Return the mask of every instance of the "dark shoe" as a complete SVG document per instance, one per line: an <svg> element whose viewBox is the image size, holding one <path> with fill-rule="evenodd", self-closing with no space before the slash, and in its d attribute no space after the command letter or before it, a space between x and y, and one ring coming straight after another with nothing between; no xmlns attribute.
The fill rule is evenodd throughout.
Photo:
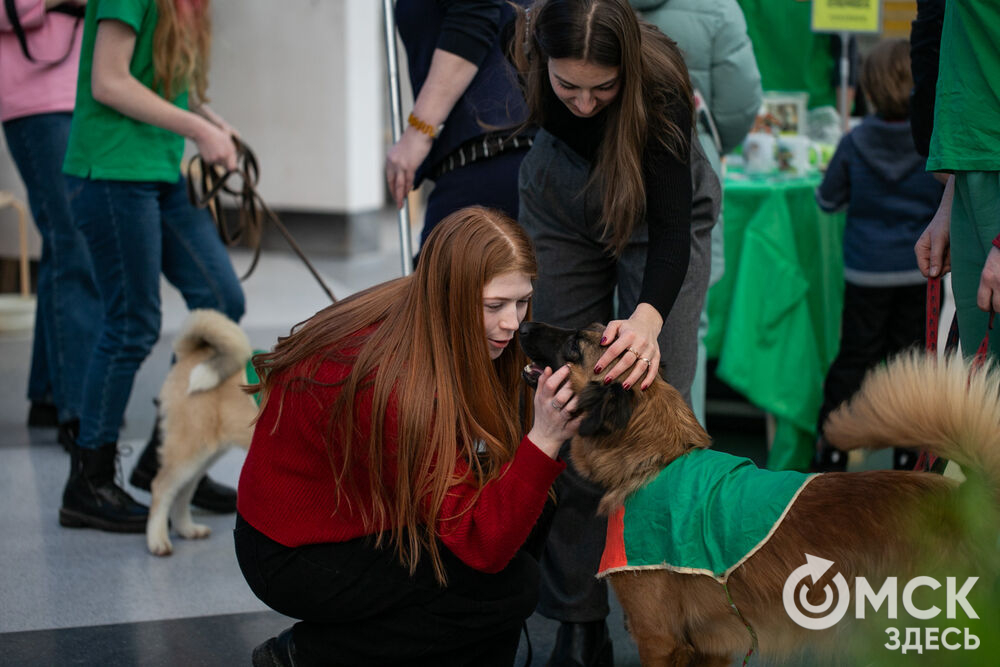
<svg viewBox="0 0 1000 667"><path fill-rule="evenodd" d="M192 499L192 505L204 510L220 514L230 514L236 512L237 491L233 488L213 480L206 474L200 480Z"/></svg>
<svg viewBox="0 0 1000 667"><path fill-rule="evenodd" d="M913 471L914 470L919 457L917 450L904 448L895 448L893 452L893 470Z"/></svg>
<svg viewBox="0 0 1000 667"><path fill-rule="evenodd" d="M30 405L27 421L28 427L39 428L54 428L59 425L58 418L58 411L56 405L46 402L40 402L32 401Z"/></svg>
<svg viewBox="0 0 1000 667"><path fill-rule="evenodd" d="M846 453L841 451L829 444L821 434L817 438L814 457L811 463L809 472L843 472L847 470L848 457Z"/></svg>
<svg viewBox="0 0 1000 667"><path fill-rule="evenodd" d="M253 667L294 667L296 664L295 651L292 636L292 629L290 628L282 632L277 637L273 637L253 649L252 662Z"/></svg>
<svg viewBox="0 0 1000 667"><path fill-rule="evenodd" d="M191 502L195 507L216 513L225 514L234 513L236 509L236 490L213 480L205 475L199 482ZM157 422L149 440L129 478L130 483L137 488L150 491L152 481L159 469L159 461L157 453L161 441L159 430L159 424Z"/></svg>
<svg viewBox="0 0 1000 667"><path fill-rule="evenodd" d="M847 454L834 448L828 448L817 452L812 464L810 472L846 472L848 459Z"/></svg>
<svg viewBox="0 0 1000 667"><path fill-rule="evenodd" d="M79 433L80 425L80 420L77 418L58 424L57 441L68 454L75 445Z"/></svg>
<svg viewBox="0 0 1000 667"><path fill-rule="evenodd" d="M89 527L111 532L144 533L148 511L147 507L137 502L115 482L117 443L108 443L96 449L84 449L73 443L71 447L71 468L69 478L64 489L62 504L59 513L59 524L66 527Z"/></svg>
<svg viewBox="0 0 1000 667"><path fill-rule="evenodd" d="M606 622L602 620L582 623L563 622L558 629L554 648L546 667L613 667L614 661L612 644Z"/></svg>

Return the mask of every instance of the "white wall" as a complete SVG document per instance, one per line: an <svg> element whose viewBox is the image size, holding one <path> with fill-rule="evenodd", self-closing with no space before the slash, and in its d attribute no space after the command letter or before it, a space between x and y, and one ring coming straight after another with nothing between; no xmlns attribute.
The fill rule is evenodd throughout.
<svg viewBox="0 0 1000 667"><path fill-rule="evenodd" d="M354 213L380 208L384 204L383 163L387 140L386 83L381 3L374 0L217 0L213 4L213 59L209 91L211 106L235 127L256 152L261 165L260 188L263 197L273 208L315 212ZM13 257L17 252L16 216L8 209L0 210L0 256ZM0 138L0 189L11 190L25 199L23 186ZM38 250L37 236L32 228L34 256Z"/></svg>
<svg viewBox="0 0 1000 667"><path fill-rule="evenodd" d="M9 207L0 209L0 257L17 258L19 252L18 217L13 208ZM27 196L17 171L10 158L2 132L0 132L0 189L11 192L27 205ZM33 224L29 224L28 228L29 240L29 254L33 257L38 257L40 253L40 239Z"/></svg>
<svg viewBox="0 0 1000 667"><path fill-rule="evenodd" d="M384 93L386 86L380 1L368 0L219 0L214 5L214 45L210 93L213 108L234 125L256 152L261 162L261 193L272 207L311 211L356 212L382 207L384 190L382 168L385 146Z"/></svg>

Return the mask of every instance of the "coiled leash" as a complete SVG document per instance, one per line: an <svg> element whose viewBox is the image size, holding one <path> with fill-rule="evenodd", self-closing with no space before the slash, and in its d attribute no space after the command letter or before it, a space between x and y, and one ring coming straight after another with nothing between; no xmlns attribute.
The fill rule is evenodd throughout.
<svg viewBox="0 0 1000 667"><path fill-rule="evenodd" d="M285 226L278 217L265 203L257 191L259 176L259 164L255 154L245 142L232 136L237 152L237 169L224 171L220 167L206 163L200 154L194 156L189 165L187 183L188 198L197 208L208 208L215 222L222 240L228 248L242 242L253 249L253 258L249 267L240 280L246 280L256 268L261 254L261 241L265 217L273 223L302 261L331 301L336 303L336 297L310 262ZM221 197L223 193L236 197L238 214L236 226L230 229L221 205ZM238 187L230 183L233 177L239 177Z"/></svg>

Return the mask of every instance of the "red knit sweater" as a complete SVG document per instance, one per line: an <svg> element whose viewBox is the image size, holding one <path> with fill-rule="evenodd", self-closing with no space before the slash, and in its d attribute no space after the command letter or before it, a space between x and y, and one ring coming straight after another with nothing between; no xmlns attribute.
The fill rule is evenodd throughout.
<svg viewBox="0 0 1000 667"><path fill-rule="evenodd" d="M278 424L279 400L270 400L255 428L252 444L243 466L238 489L238 512L257 530L285 546L346 541L373 532L365 529L354 497L337 507L334 478L325 442L331 407L341 389L314 384L302 389L287 389ZM529 534L546 501L548 489L565 464L549 458L525 436L512 461L504 466L499 476L487 484L472 504L476 489L472 484L455 485L444 499L436 530L443 544L469 567L489 573L500 571L511 560ZM396 423L391 405L384 426L384 475L394 476ZM359 393L355 413L359 443L368 441L371 415L371 389ZM340 382L349 372L350 366L328 361L321 368L316 379L324 383ZM352 477L363 499L368 496L368 468L361 463L354 466ZM470 466L456 451L456 471L460 476Z"/></svg>

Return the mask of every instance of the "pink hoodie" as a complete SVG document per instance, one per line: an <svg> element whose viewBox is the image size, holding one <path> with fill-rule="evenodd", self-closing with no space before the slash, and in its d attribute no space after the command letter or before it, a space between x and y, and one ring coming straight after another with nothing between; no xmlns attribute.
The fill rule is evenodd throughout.
<svg viewBox="0 0 1000 667"><path fill-rule="evenodd" d="M0 3L0 122L42 113L72 111L74 105L83 21L61 13L45 11L45 0L14 0L26 38L29 51L36 62L29 61L24 55L3 3Z"/></svg>

